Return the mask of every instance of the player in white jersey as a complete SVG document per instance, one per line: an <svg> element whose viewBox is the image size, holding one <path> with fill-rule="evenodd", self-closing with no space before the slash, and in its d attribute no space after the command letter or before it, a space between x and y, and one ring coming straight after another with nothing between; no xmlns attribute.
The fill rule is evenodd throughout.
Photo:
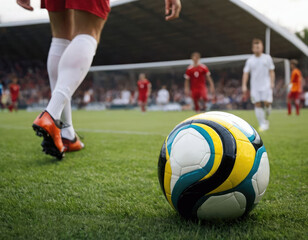
<svg viewBox="0 0 308 240"><path fill-rule="evenodd" d="M156 103L159 105L165 105L169 103L170 95L166 85L163 85L161 89L159 90L157 94Z"/></svg>
<svg viewBox="0 0 308 240"><path fill-rule="evenodd" d="M253 39L252 44L252 50L253 54L246 62L245 66L243 70L242 85L242 91L245 96L247 92L247 85L250 74L250 84L251 100L255 107L255 113L259 123L260 128L259 129L260 131L264 131L269 129L269 123L268 118L270 114L272 101L273 101L273 90L275 82L275 73L274 71L275 67L272 59L270 55L263 53L263 44L262 40L258 39Z"/></svg>

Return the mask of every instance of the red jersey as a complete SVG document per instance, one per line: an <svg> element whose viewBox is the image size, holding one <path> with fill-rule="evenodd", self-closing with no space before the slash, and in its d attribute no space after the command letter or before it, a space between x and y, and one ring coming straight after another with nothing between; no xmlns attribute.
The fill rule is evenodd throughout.
<svg viewBox="0 0 308 240"><path fill-rule="evenodd" d="M209 71L208 67L207 66L203 64L198 64L200 65L196 66L191 65L187 68L185 76L186 75L190 80L190 87L192 92L206 89L206 75Z"/></svg>
<svg viewBox="0 0 308 240"><path fill-rule="evenodd" d="M141 80L137 80L139 81L137 83L138 87L139 96L146 96L149 88L150 83L149 80L145 79Z"/></svg>
<svg viewBox="0 0 308 240"><path fill-rule="evenodd" d="M9 89L10 89L10 93L12 101L17 101L19 94L20 86L17 84L11 83Z"/></svg>

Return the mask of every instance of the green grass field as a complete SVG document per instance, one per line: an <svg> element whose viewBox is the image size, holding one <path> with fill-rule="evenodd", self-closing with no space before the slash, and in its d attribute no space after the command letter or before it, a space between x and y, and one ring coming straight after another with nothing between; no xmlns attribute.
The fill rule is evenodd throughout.
<svg viewBox="0 0 308 240"><path fill-rule="evenodd" d="M7 239L298 239L308 239L308 110L303 111L300 117L286 115L286 111L277 110L272 113L270 130L261 134L269 156L271 170L270 183L264 197L256 208L245 219L228 222L196 223L181 219L165 200L158 183L157 172L157 164L159 152L164 139L177 123L192 115L194 112L149 112L144 115L136 111L113 111L93 112L77 111L73 113L75 127L84 138L86 147L83 151L67 154L63 160L59 161L42 153L40 145L41 139L36 137L31 127L32 122L38 113L30 113L22 111L16 113L0 112L0 239ZM256 127L256 120L253 111L234 111L233 113L243 118Z"/></svg>

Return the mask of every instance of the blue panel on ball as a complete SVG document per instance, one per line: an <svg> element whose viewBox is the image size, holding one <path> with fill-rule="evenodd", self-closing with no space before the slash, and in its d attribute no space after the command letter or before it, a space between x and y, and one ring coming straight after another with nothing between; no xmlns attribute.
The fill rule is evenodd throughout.
<svg viewBox="0 0 308 240"><path fill-rule="evenodd" d="M214 163L215 153L214 145L211 137L208 133L207 131L200 127L195 125L190 125L184 127L180 129L179 130L176 135L181 131L185 129L192 128L199 132L205 139L209 145L211 153L210 156L209 160L205 166L201 169L196 170L185 174L180 177L176 183L173 189L172 194L172 201L176 209L179 196L181 195L183 191L193 183L201 179L207 174L209 173L212 168ZM169 148L170 144L170 150L173 140L174 142L175 135L170 143L171 144L167 143ZM169 149L167 150L170 151Z"/></svg>
<svg viewBox="0 0 308 240"><path fill-rule="evenodd" d="M256 173L258 169L260 164L261 158L264 152L266 152L266 150L264 146L263 146L257 150L253 166L250 172L243 182L238 186L235 189L243 193L246 197L247 202L246 209L246 213L252 210L252 209L254 205L255 196L255 192L253 188L252 182L252 178L255 173Z"/></svg>

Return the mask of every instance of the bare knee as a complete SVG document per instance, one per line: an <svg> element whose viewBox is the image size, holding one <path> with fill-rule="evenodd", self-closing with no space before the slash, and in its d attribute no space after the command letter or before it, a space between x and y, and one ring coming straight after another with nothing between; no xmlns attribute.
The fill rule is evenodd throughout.
<svg viewBox="0 0 308 240"><path fill-rule="evenodd" d="M255 102L255 107L257 108L261 108L262 107L261 102L257 102L256 104Z"/></svg>

